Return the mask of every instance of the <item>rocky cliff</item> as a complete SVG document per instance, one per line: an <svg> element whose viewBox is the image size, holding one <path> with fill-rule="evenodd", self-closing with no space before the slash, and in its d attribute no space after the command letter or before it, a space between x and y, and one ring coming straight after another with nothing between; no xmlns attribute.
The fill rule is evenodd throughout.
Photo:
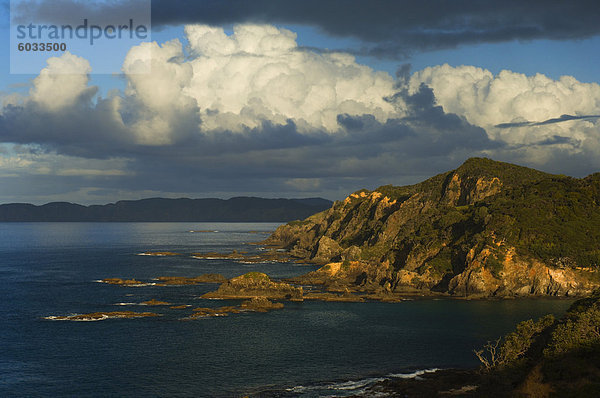
<svg viewBox="0 0 600 398"><path fill-rule="evenodd" d="M482 158L471 158L457 169L433 177L419 184L401 187L383 186L373 191L361 190L334 204L331 208L301 221L293 221L277 229L265 243L286 248L292 256L306 261L325 265L321 269L296 279L298 283L322 284L332 290L348 289L373 293L438 292L464 296L509 296L546 295L567 296L587 294L600 285L600 172L582 179L549 174L523 167Z"/></svg>

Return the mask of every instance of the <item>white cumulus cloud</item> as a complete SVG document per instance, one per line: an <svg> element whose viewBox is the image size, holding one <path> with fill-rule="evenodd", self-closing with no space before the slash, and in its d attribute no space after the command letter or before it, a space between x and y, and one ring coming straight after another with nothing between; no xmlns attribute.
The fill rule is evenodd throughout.
<svg viewBox="0 0 600 398"><path fill-rule="evenodd" d="M267 25L235 25L232 35L227 35L223 29L200 25L188 25L185 29L190 57L186 59L182 46L177 40L159 46L155 43L134 47L129 53L123 67L129 81L128 94L137 98L152 114L145 129L165 130L173 110L196 106L202 120L201 131L241 131L247 128L258 128L265 120L274 124L285 124L291 119L303 131L318 129L332 132L338 130L337 114L357 115L371 114L383 123L395 110L383 98L394 93L394 79L386 72L378 72L356 62L353 56L345 54L319 54L299 49L292 31ZM152 62L152 74L128 74L136 66L146 62ZM144 47L152 46L150 59Z"/></svg>
<svg viewBox="0 0 600 398"><path fill-rule="evenodd" d="M83 58L67 52L59 57L52 57L47 60L47 65L33 81L33 86L30 92L30 99L45 109L51 111L56 111L90 99L95 95L97 89L88 85L91 68L89 62Z"/></svg>
<svg viewBox="0 0 600 398"><path fill-rule="evenodd" d="M494 76L490 71L472 66L452 67L446 64L427 68L413 74L410 81L411 91L415 92L420 84L424 83L432 88L438 103L445 111L464 116L469 122L485 128L492 137L510 143L533 143L558 135L562 135L577 139L585 139L586 130L597 127L596 119L578 120L534 126L527 126L499 129L494 127L501 124L516 124L526 122L541 122L567 115L579 116L600 114L600 86L596 83L582 83L570 76L563 76L558 81L541 74L530 76L505 70Z"/></svg>
<svg viewBox="0 0 600 398"><path fill-rule="evenodd" d="M198 111L196 101L183 93L189 85L193 75L192 66L185 61L182 46L179 40L175 39L159 45L155 42L142 44L134 47L129 51L123 65L123 70L127 77L128 83L125 93L128 103L125 107L124 112L133 112L135 116L130 126L139 143L150 145L161 145L171 143L181 120L193 120ZM141 70L149 70L151 73L137 73ZM199 122L194 128L199 129Z"/></svg>

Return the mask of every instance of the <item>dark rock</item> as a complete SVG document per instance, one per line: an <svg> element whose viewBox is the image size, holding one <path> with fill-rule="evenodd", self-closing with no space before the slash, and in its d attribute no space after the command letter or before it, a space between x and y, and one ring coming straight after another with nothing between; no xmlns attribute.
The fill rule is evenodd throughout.
<svg viewBox="0 0 600 398"><path fill-rule="evenodd" d="M130 279L112 278L107 278L102 280L103 283L116 285L133 286L139 285L143 285L144 283L134 279Z"/></svg>
<svg viewBox="0 0 600 398"><path fill-rule="evenodd" d="M167 302L154 299L147 301L141 303L142 305L153 306L164 306L171 305L171 304Z"/></svg>
<svg viewBox="0 0 600 398"><path fill-rule="evenodd" d="M224 283L227 279L223 275L214 273L209 274L205 274L195 277L188 277L166 276L161 276L156 279L160 281L160 285L192 285L200 283Z"/></svg>
<svg viewBox="0 0 600 398"><path fill-rule="evenodd" d="M280 309L284 307L284 303L274 303L264 297L253 297L252 299L244 301L239 307L243 310L258 312L265 312L276 309Z"/></svg>

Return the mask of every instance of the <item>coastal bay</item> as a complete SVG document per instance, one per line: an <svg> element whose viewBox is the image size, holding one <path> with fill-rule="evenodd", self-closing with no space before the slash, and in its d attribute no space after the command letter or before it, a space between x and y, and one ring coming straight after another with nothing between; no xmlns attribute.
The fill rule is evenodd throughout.
<svg viewBox="0 0 600 398"><path fill-rule="evenodd" d="M239 306L243 300L203 300L200 296L216 289L216 284L123 286L99 283L103 278L116 277L150 282L159 276L188 277L218 272L228 279L249 272L262 272L277 280L296 277L319 267L291 262L246 263L229 259L197 259L191 253L246 251L259 253L261 246L248 244L266 238L279 224L129 223L15 223L0 224L1 284L6 297L1 307L3 346L1 369L4 381L0 388L3 396L20 395L152 396L167 395L223 397L268 394L288 394L292 396L318 396L320 390L343 397L357 393L372 380L434 368L472 368L479 364L472 350L512 330L517 322L551 313L561 315L573 301L553 298L491 301L435 299L401 301L397 303L371 302L360 303L315 301L285 302L285 308L265 313L246 313L181 322L195 307L216 308L228 304ZM164 316L133 319L110 319L94 322L49 321L43 317L120 311L157 312ZM181 256L138 256L141 252L174 251ZM172 306L138 306L150 300L164 301ZM209 230L218 232L196 234L189 230Z"/></svg>

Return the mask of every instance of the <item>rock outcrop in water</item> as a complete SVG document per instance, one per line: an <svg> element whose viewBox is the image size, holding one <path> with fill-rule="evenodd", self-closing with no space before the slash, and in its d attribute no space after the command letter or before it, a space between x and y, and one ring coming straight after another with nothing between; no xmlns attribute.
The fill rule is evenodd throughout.
<svg viewBox="0 0 600 398"><path fill-rule="evenodd" d="M154 317L161 316L158 314L150 312L146 312L118 311L113 311L111 312L97 312L85 314L80 314L64 316L51 316L45 317L45 319L52 320L84 321L97 321L109 319L129 319L133 318Z"/></svg>
<svg viewBox="0 0 600 398"><path fill-rule="evenodd" d="M600 285L600 172L581 179L549 174L527 168L486 159L472 158L457 169L438 175L418 184L404 187L384 186L373 191L361 190L334 204L331 208L301 221L294 221L278 228L264 243L287 249L291 256L325 266L293 281L302 284L320 284L333 291L344 289L384 296L405 293L441 293L459 296L524 296L537 295L570 296L588 294Z"/></svg>
<svg viewBox="0 0 600 398"><path fill-rule="evenodd" d="M193 309L194 313L185 319L192 319L227 316L230 314L237 314L243 312L266 312L277 309L282 309L285 305L281 303L275 303L264 297L254 297L243 302L238 306L227 306L212 308L206 308L202 307Z"/></svg>
<svg viewBox="0 0 600 398"><path fill-rule="evenodd" d="M271 299L302 300L303 290L301 287L296 287L284 282L276 282L271 280L266 274L258 272L251 272L231 279L220 285L217 291L204 294L201 298L227 299L244 298L251 299L257 297L261 297Z"/></svg>
<svg viewBox="0 0 600 398"><path fill-rule="evenodd" d="M106 278L101 280L102 283L125 286L140 286L144 284L144 282L139 281L135 279L110 278Z"/></svg>
<svg viewBox="0 0 600 398"><path fill-rule="evenodd" d="M155 299L150 299L152 300L145 301L141 303L141 305L152 306L170 306L171 304L171 303Z"/></svg>
<svg viewBox="0 0 600 398"><path fill-rule="evenodd" d="M168 286L172 285L176 286L181 285L194 285L200 283L222 283L228 281L223 275L215 273L210 273L208 274L204 274L194 277L166 276L161 276L154 279L158 282L144 282L134 279L110 278L106 278L101 280L102 283L132 287L136 287L152 285L157 286Z"/></svg>
<svg viewBox="0 0 600 398"><path fill-rule="evenodd" d="M285 262L290 260L290 255L286 253L275 250L271 250L260 253L254 253L250 254L245 252L241 252L234 250L230 253L220 253L216 252L198 253L192 253L192 258L203 259L226 259L238 261L244 263L255 263L278 262Z"/></svg>
<svg viewBox="0 0 600 398"><path fill-rule="evenodd" d="M215 273L211 273L209 274L205 274L195 277L164 276L159 277L156 279L160 282L156 285L194 285L200 283L224 283L227 279L223 275Z"/></svg>
<svg viewBox="0 0 600 398"><path fill-rule="evenodd" d="M276 309L280 309L284 307L284 303L275 303L271 301L264 297L254 297L250 299L243 302L240 307L242 310L258 312L265 312Z"/></svg>

